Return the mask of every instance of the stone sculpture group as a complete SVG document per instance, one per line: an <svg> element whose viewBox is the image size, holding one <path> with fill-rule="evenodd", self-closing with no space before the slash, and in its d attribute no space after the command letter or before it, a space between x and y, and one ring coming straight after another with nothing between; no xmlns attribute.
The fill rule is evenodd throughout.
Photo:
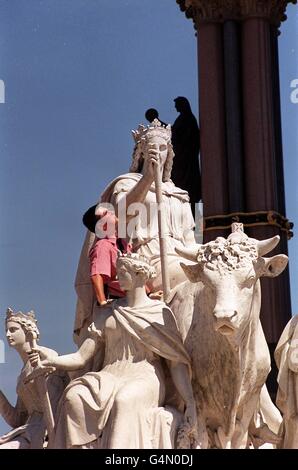
<svg viewBox="0 0 298 470"><path fill-rule="evenodd" d="M18 403L14 407L0 391L0 413L13 430L0 438L0 448L25 448L154 449L257 448L261 447L298 448L298 318L294 317L285 328L274 355L279 369L277 407L272 402L266 387L266 381L270 368L270 356L260 320L261 292L260 277L276 277L287 267L288 257L282 254L265 258L278 244L279 236L260 241L246 236L242 224L233 224L230 235L201 245L195 244L194 223L187 192L175 186L171 180L171 169L174 156L171 143L171 131L156 120L147 127L142 126L134 133L135 145L130 173L119 176L106 187L98 203L112 207L132 245L132 253L119 256L117 262L118 281L126 296L99 307L94 296L89 274L88 255L96 236L88 231L81 253L76 279L76 289L78 297L74 333L77 351L60 357L53 349L37 346L38 332L34 313L14 312L8 308L5 324L8 342L21 355L24 365L17 382ZM154 293L163 290L164 300L154 300L147 295L147 289ZM166 275L169 289L164 289ZM161 233L165 240L161 244Z"/></svg>

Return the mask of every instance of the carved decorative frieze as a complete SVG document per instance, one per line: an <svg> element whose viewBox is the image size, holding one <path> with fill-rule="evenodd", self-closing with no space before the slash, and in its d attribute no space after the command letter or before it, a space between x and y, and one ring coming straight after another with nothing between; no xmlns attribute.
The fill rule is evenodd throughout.
<svg viewBox="0 0 298 470"><path fill-rule="evenodd" d="M256 17L268 19L269 22L278 26L282 21L286 20L285 12L288 3L296 4L298 0L176 0L180 7L181 11L185 12L186 17L193 19L196 28L200 23L209 22L223 22L227 20L236 20L240 21L249 18Z"/></svg>
<svg viewBox="0 0 298 470"><path fill-rule="evenodd" d="M229 229L233 223L243 224L244 227L269 226L267 225L278 227L283 232L287 233L287 238L291 239L294 235L292 231L294 224L281 214L275 211L259 211L250 213L238 212L229 214L209 216L204 218L204 231Z"/></svg>
<svg viewBox="0 0 298 470"><path fill-rule="evenodd" d="M239 18L240 12L239 1L231 0L226 1L222 0L177 0L181 10L185 13L186 17L194 20L195 26L202 22L221 22L227 19L234 19Z"/></svg>

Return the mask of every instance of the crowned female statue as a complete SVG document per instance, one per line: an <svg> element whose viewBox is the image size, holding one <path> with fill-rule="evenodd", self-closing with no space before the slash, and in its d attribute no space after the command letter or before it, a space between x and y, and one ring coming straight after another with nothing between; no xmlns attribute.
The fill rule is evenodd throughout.
<svg viewBox="0 0 298 470"><path fill-rule="evenodd" d="M185 349L173 314L163 301L149 299L146 293L145 283L155 275L155 271L141 255L133 254L119 257L117 261L117 272L121 288L126 291L127 297L112 302L105 307L95 309L93 322L88 329L88 334L79 350L75 353L58 357L49 355L41 364L47 367L54 367L71 371L83 368L97 353L100 348L104 351L103 365L99 370L87 373L73 380L65 390L59 405L54 436L49 445L52 448L131 448L164 448L189 447L195 445L196 425L196 410L191 383L190 359ZM35 359L32 354L33 365Z"/></svg>
<svg viewBox="0 0 298 470"><path fill-rule="evenodd" d="M154 120L149 126L139 126L138 130L133 132L135 144L130 172L117 177L107 186L100 198L100 203L110 204L117 214L119 222L118 227L120 237L129 239L132 244L133 251L145 256L155 268L157 274L155 279L149 282L150 292L156 292L162 289L161 262L160 257L160 244L158 228L158 207L156 201L155 168L158 164L161 175L162 211L167 248L167 268L171 288L187 279L179 264L181 260L174 248L184 248L195 243L194 232L194 222L187 192L175 186L171 179L171 172L174 155L171 142L171 126L163 127L158 120ZM92 314L94 299L89 277L88 254L94 242L94 235L88 231L82 250L75 283L78 299L75 324L75 330L78 335L84 323Z"/></svg>
<svg viewBox="0 0 298 470"><path fill-rule="evenodd" d="M46 421L44 417L43 399L38 385L38 381L31 381L27 382L26 378L33 372L33 368L30 363L28 354L31 350L29 335L35 334L38 339L39 334L34 313L32 311L26 314L20 312L14 313L12 309L8 309L6 317L6 335L9 345L17 351L23 362L23 367L17 381L17 402L15 406L11 405L1 390L0 393L0 413L5 420L13 429L6 434L0 437L0 449L24 449L43 448L45 443L46 425ZM47 384L52 410L55 413L58 401L64 389L66 381L65 375L60 373L55 373L49 377ZM56 351L43 347L39 348L41 358L45 358L49 354L52 356L57 355Z"/></svg>

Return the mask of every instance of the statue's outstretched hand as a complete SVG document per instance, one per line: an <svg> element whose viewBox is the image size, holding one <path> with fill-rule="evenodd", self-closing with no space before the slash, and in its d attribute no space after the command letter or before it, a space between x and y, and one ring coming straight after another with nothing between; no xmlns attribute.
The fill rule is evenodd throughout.
<svg viewBox="0 0 298 470"><path fill-rule="evenodd" d="M52 366L52 361L51 363L52 356L51 354L46 352L45 350L38 347L34 348L32 348L30 352L28 354L30 362L30 364L34 367L39 366L43 367L47 367Z"/></svg>
<svg viewBox="0 0 298 470"><path fill-rule="evenodd" d="M52 363L52 361L48 359L41 360L41 357L45 357L47 356L44 351L42 351L38 348L33 348L28 354L30 363L34 370L28 375L24 381L26 383L36 379L41 376L50 374L56 370Z"/></svg>

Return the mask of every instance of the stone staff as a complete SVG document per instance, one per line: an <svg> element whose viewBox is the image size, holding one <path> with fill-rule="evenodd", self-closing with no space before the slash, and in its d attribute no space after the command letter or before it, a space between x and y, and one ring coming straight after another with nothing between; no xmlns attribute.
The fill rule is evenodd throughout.
<svg viewBox="0 0 298 470"><path fill-rule="evenodd" d="M156 199L158 210L158 226L160 249L160 257L162 278L163 290L163 294L164 300L166 303L170 290L170 282L169 275L167 267L168 266L167 259L167 250L166 233L165 220L162 216L161 210L162 206L162 177L160 169L160 161L159 158L155 166L155 181L156 195Z"/></svg>

